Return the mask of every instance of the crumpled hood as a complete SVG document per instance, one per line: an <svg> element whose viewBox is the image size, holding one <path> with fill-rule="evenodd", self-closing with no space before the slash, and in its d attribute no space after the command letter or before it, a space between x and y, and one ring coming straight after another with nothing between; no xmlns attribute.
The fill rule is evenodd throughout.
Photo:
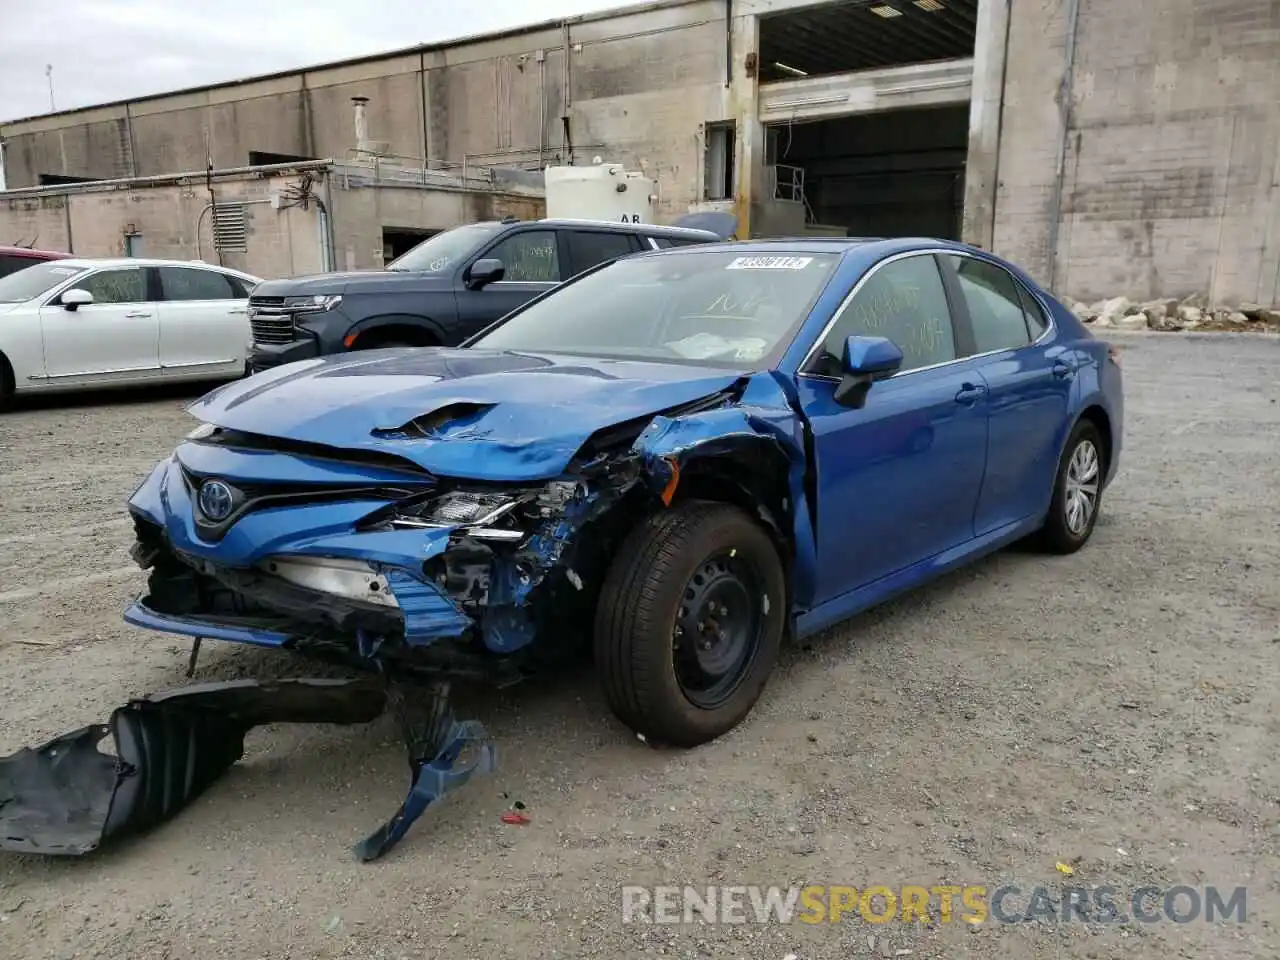
<svg viewBox="0 0 1280 960"><path fill-rule="evenodd" d="M278 367L216 389L188 408L197 418L229 429L343 448L355 448L400 456L439 476L520 482L553 477L563 472L582 445L595 431L702 398L731 386L743 373L688 365L607 360L472 349L398 348L319 358Z"/></svg>
<svg viewBox="0 0 1280 960"><path fill-rule="evenodd" d="M451 289L449 277L436 274L370 270L363 271L331 273L262 281L252 292L252 296L277 297L349 294L375 292L394 284L398 292L425 292L437 289Z"/></svg>

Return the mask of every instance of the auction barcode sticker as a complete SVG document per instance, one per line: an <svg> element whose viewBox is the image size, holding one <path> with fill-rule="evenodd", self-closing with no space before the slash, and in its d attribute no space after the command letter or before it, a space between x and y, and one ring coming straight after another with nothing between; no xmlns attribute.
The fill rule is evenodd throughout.
<svg viewBox="0 0 1280 960"><path fill-rule="evenodd" d="M812 261L813 257L759 256L737 257L727 265L726 269L779 269L802 270Z"/></svg>

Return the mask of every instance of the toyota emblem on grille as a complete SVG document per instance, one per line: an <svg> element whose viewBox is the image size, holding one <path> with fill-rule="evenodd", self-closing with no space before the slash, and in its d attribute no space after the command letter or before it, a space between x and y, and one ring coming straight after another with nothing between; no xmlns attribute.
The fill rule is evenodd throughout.
<svg viewBox="0 0 1280 960"><path fill-rule="evenodd" d="M208 519L217 522L222 522L230 516L234 503L234 497L231 488L221 480L207 480L201 485L198 495L198 504L201 511Z"/></svg>

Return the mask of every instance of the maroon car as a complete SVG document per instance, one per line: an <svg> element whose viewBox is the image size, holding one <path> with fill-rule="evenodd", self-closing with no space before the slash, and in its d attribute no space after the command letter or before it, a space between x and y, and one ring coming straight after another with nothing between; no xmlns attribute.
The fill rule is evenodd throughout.
<svg viewBox="0 0 1280 960"><path fill-rule="evenodd" d="M31 249L19 247L0 246L0 278L38 263L53 260L68 258L73 255L68 253Z"/></svg>

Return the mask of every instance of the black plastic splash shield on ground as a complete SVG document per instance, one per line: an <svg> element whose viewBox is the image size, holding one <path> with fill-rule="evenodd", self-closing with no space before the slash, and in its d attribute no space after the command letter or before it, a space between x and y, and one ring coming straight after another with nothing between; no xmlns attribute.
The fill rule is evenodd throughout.
<svg viewBox="0 0 1280 960"><path fill-rule="evenodd" d="M144 831L167 820L189 804L243 755L245 734L254 727L266 723L366 724L382 714L391 694L406 735L413 781L408 797L394 818L356 849L362 860L376 859L392 847L428 806L450 789L493 767L493 750L479 724L457 724L447 704L447 690L392 686L374 678L353 680L295 679L204 684L135 700L114 711L107 723L82 728L0 760L0 849L14 852L72 856L89 853L108 841ZM476 744L477 758L468 769L453 769L464 746ZM110 733L115 740L115 757L99 751L99 743Z"/></svg>

